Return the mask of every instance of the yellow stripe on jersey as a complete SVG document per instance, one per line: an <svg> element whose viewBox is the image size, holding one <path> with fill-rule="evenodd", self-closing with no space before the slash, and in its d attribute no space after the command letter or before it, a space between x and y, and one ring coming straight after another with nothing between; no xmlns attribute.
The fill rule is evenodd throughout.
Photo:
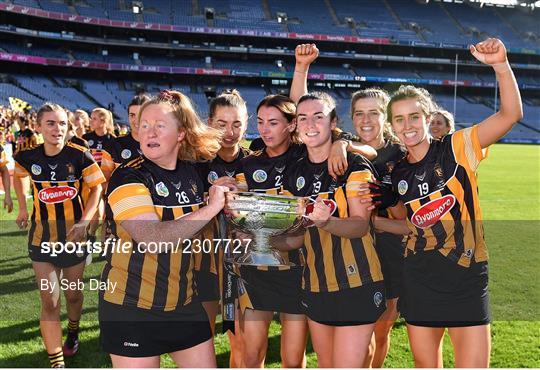
<svg viewBox="0 0 540 370"><path fill-rule="evenodd" d="M170 267L168 279L168 284L166 302L166 309L175 307L176 303L178 302L179 296L178 272L181 270L182 253L170 253ZM189 270L188 275L189 280L192 281L191 272Z"/></svg>
<svg viewBox="0 0 540 370"><path fill-rule="evenodd" d="M487 157L487 149L483 150L480 145L478 137L478 127L476 124L475 126L460 130L454 133L452 137L452 146L457 163L466 169L474 172L476 171L481 160Z"/></svg>
<svg viewBox="0 0 540 370"><path fill-rule="evenodd" d="M158 270L157 254L146 253L143 264L141 276L141 284L139 292L138 297L137 307L145 309L149 309L153 307L152 306L156 284L157 268Z"/></svg>
<svg viewBox="0 0 540 370"><path fill-rule="evenodd" d="M235 175L235 178L237 182L238 190L241 191L248 191L248 187L246 179L244 173L239 173Z"/></svg>
<svg viewBox="0 0 540 370"><path fill-rule="evenodd" d="M120 221L132 218L139 215L150 213L156 213L150 192L146 186L140 183L130 183L116 188L108 197L108 202L113 212L115 221Z"/></svg>
<svg viewBox="0 0 540 370"><path fill-rule="evenodd" d="M372 173L368 170L364 170L362 171L358 171L352 172L349 176L347 180L346 187L346 194L348 198L358 197L358 192L360 189L360 185L367 183L372 181L373 177Z"/></svg>
<svg viewBox="0 0 540 370"><path fill-rule="evenodd" d="M17 162L15 161L14 175L20 178L26 177L30 175L26 169Z"/></svg>
<svg viewBox="0 0 540 370"><path fill-rule="evenodd" d="M83 169L82 173L83 177L83 181L91 188L97 186L97 185L105 182L106 180L98 164L94 162L89 166L84 169Z"/></svg>
<svg viewBox="0 0 540 370"><path fill-rule="evenodd" d="M44 203L46 208L46 212L48 217L48 221L47 221L49 229L50 236L50 240L55 241L59 240L58 239L56 224L57 217L55 204L48 203ZM49 188L53 185L49 182L43 182L42 184L43 188ZM35 197L38 198L37 195L39 193L35 193Z"/></svg>
<svg viewBox="0 0 540 370"><path fill-rule="evenodd" d="M129 249L120 253L111 253L111 266L113 266L107 274L107 280L116 283L116 289L111 289L104 292L104 299L109 302L121 305L124 303L125 294L127 285L130 257L133 250L133 244L128 244L129 248L125 249ZM126 240L130 240L129 235Z"/></svg>

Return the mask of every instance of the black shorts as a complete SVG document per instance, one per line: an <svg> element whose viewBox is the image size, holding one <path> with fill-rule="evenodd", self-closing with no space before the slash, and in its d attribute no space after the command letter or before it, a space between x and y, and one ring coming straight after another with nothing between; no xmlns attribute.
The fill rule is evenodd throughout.
<svg viewBox="0 0 540 370"><path fill-rule="evenodd" d="M219 283L218 276L215 274L208 271L194 271L194 279L196 287L198 301L203 302L216 301L220 301Z"/></svg>
<svg viewBox="0 0 540 370"><path fill-rule="evenodd" d="M375 247L379 258L384 279L386 294L386 299L393 299L399 297L403 278L403 264L405 247L402 241L402 237L388 233L377 233L375 237Z"/></svg>
<svg viewBox="0 0 540 370"><path fill-rule="evenodd" d="M28 253L31 260L35 262L44 262L49 263L58 268L64 268L71 267L77 265L86 260L88 253L86 249L87 248L81 249L80 253L76 253L75 251L69 253L64 251L53 256L51 252L45 252L42 246L28 245Z"/></svg>
<svg viewBox="0 0 540 370"><path fill-rule="evenodd" d="M238 293L241 311L243 311L247 308L264 311L268 311L293 314L303 314L304 311L300 303L301 295L302 267L296 266L286 270L276 271L262 271L253 266L241 266L240 271L241 276L238 280Z"/></svg>
<svg viewBox="0 0 540 370"><path fill-rule="evenodd" d="M411 254L404 259L404 281L402 293L398 302L399 309L407 323L418 326L439 327L458 327L484 325L490 323L490 316L488 286L488 262L474 263L468 268L463 267L445 257L439 251L429 251Z"/></svg>
<svg viewBox="0 0 540 370"><path fill-rule="evenodd" d="M341 290L336 292L303 292L302 303L304 307L305 313L310 319L319 323L331 326L352 326L368 324L376 322L386 309L386 305L384 287L384 282L380 281L363 286Z"/></svg>
<svg viewBox="0 0 540 370"><path fill-rule="evenodd" d="M110 303L101 298L99 302L100 343L103 350L110 354L129 357L149 357L191 348L210 339L212 334L207 315L199 302L194 303L184 306L173 312L157 312L129 306L123 306Z"/></svg>

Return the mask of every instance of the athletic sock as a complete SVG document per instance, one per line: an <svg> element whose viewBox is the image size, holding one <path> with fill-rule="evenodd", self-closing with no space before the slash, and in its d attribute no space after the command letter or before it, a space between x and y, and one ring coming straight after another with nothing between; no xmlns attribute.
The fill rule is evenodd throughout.
<svg viewBox="0 0 540 370"><path fill-rule="evenodd" d="M61 368L65 367L64 359L62 350L52 354L48 354L49 359L51 366L51 368Z"/></svg>

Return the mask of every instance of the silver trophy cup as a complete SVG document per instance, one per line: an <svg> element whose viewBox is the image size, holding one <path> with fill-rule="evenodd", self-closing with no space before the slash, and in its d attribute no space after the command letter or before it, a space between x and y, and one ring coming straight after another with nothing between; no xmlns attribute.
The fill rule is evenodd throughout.
<svg viewBox="0 0 540 370"><path fill-rule="evenodd" d="M252 240L246 253L236 258L233 262L240 265L265 266L286 266L293 264L287 263L280 253L270 245L270 237L287 233L297 229L301 226L307 200L299 197L272 195L252 192L227 192L224 213L230 227L234 230L250 235Z"/></svg>

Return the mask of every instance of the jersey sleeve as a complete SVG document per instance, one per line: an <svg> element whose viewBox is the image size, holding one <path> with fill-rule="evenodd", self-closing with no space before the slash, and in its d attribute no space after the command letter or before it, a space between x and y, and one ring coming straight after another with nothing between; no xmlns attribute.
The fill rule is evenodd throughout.
<svg viewBox="0 0 540 370"><path fill-rule="evenodd" d="M370 182L374 180L374 175L372 170L372 166L369 165L365 159L359 156L355 156L353 157L349 157L350 165L351 169L347 177L345 189L346 189L346 197L351 198L358 197L358 193L361 185Z"/></svg>
<svg viewBox="0 0 540 370"><path fill-rule="evenodd" d="M132 169L120 168L114 172L111 178L109 186L109 192L107 197L107 201L113 213L114 220L118 222L130 219L143 214L156 213L150 192L145 180Z"/></svg>
<svg viewBox="0 0 540 370"><path fill-rule="evenodd" d="M24 151L20 151L15 154L14 159L15 162L14 175L19 178L30 176L28 164L25 158L25 153Z"/></svg>
<svg viewBox="0 0 540 370"><path fill-rule="evenodd" d="M107 182L99 166L95 161L92 156L89 150L86 150L83 154L83 166L82 175L84 183L88 185L91 189L92 188L102 183Z"/></svg>
<svg viewBox="0 0 540 370"><path fill-rule="evenodd" d="M487 149L482 149L479 142L478 135L478 126L474 124L474 126L460 130L451 135L451 143L452 149L456 162L468 170L475 172L477 169L480 162L487 157Z"/></svg>
<svg viewBox="0 0 540 370"><path fill-rule="evenodd" d="M241 191L248 191L248 186L244 171L243 161L242 160L238 162L237 168L235 174L235 179L237 183L238 190Z"/></svg>
<svg viewBox="0 0 540 370"><path fill-rule="evenodd" d="M108 151L104 150L102 150L101 155L101 169L104 173L108 173L110 174L116 167L115 163L111 155Z"/></svg>

